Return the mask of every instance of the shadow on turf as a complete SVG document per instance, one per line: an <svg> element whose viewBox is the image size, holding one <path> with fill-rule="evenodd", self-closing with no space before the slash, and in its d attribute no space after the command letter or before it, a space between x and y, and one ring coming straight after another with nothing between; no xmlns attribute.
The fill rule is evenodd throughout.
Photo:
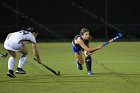
<svg viewBox="0 0 140 93"><path fill-rule="evenodd" d="M52 75L39 75L29 76L31 77L27 76L14 78L8 78L4 80L0 80L1 84L3 82L8 83L6 82L11 83L60 83L62 84L68 82L99 82L103 80L99 80L99 81L94 79L95 77L106 76L111 76L115 77L117 75L113 73L93 73L95 74L91 76L85 75L80 75L66 74L59 76L61 77L56 77L56 76L52 78ZM124 77L140 77L140 74L136 73L138 74L125 74L121 73L123 74L118 74L119 77L123 77L123 79L127 79ZM78 79L80 78L84 78L82 77L90 78L94 78L90 80L88 80ZM128 78L127 80L129 80Z"/></svg>
<svg viewBox="0 0 140 93"><path fill-rule="evenodd" d="M30 76L22 75L18 75L16 74L17 77L15 78L10 78L8 77L3 80L0 80L0 82L4 82L13 83L24 83L22 82L27 83L31 83L29 82L36 83L34 82L39 83L53 83L55 80L55 82L58 81L57 77L52 75L48 75L50 74L46 75L47 74L40 75L34 75Z"/></svg>

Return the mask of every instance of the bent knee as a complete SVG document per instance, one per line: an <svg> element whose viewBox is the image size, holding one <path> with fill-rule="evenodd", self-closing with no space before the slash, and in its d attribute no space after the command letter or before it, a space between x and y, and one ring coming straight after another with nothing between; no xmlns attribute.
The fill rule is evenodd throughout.
<svg viewBox="0 0 140 93"><path fill-rule="evenodd" d="M82 59L78 59L79 63L83 65L84 64L84 60Z"/></svg>
<svg viewBox="0 0 140 93"><path fill-rule="evenodd" d="M29 53L23 53L22 57L26 57L28 54Z"/></svg>

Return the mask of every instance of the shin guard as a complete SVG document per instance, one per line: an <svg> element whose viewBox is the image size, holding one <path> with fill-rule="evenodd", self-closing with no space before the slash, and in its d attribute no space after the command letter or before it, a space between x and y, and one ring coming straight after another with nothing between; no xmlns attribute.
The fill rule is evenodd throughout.
<svg viewBox="0 0 140 93"><path fill-rule="evenodd" d="M87 67L87 71L91 71L92 69L91 70L92 62L91 56L88 55L85 59L86 67Z"/></svg>

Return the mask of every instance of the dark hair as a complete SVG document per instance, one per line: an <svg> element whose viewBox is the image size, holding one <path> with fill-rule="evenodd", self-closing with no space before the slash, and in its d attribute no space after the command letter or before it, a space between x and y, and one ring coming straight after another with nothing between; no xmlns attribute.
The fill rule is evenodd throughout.
<svg viewBox="0 0 140 93"><path fill-rule="evenodd" d="M30 27L25 30L31 32L36 32L37 34L37 32L34 28Z"/></svg>
<svg viewBox="0 0 140 93"><path fill-rule="evenodd" d="M80 32L80 35L82 35L86 32L88 32L90 31L86 28L82 28Z"/></svg>

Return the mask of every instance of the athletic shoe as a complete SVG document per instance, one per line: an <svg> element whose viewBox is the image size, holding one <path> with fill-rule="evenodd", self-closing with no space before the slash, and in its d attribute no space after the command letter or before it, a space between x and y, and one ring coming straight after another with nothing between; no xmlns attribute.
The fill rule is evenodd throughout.
<svg viewBox="0 0 140 93"><path fill-rule="evenodd" d="M19 74L26 74L26 72L21 68L17 68L16 73Z"/></svg>
<svg viewBox="0 0 140 93"><path fill-rule="evenodd" d="M77 61L79 60L76 60L77 67L79 70L83 70L83 69L82 65Z"/></svg>
<svg viewBox="0 0 140 93"><path fill-rule="evenodd" d="M8 76L12 78L13 78L17 77L14 75L14 71L13 70L9 70L7 73L7 77Z"/></svg>
<svg viewBox="0 0 140 93"><path fill-rule="evenodd" d="M91 76L89 75L93 75L92 71L88 71L88 75Z"/></svg>

